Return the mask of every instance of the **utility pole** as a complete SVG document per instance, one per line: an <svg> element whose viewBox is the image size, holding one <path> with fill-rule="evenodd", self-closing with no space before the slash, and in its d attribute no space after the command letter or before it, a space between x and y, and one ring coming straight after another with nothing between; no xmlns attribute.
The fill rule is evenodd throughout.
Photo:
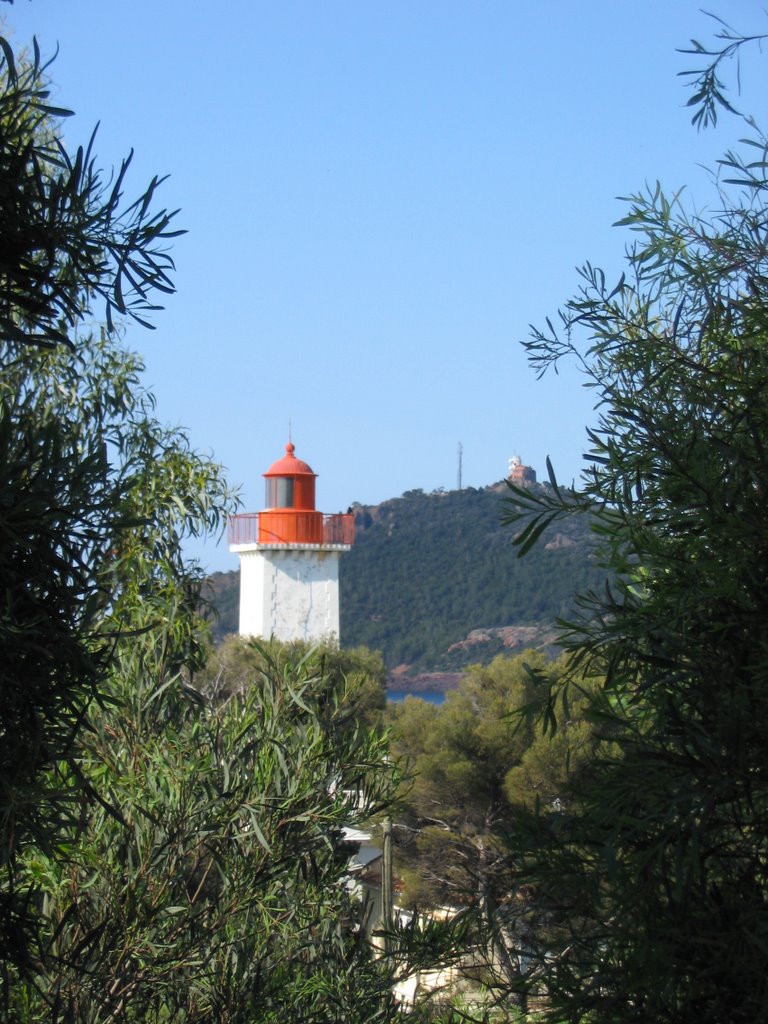
<svg viewBox="0 0 768 1024"><path fill-rule="evenodd" d="M457 460L458 464L457 475L457 488L459 492L462 490L462 472L463 450L463 446L461 442L458 443Z"/></svg>
<svg viewBox="0 0 768 1024"><path fill-rule="evenodd" d="M382 882L382 916L381 925L384 932L384 953L390 953L391 940L387 934L392 926L392 912L393 908L392 891L392 818L388 816L383 819Z"/></svg>

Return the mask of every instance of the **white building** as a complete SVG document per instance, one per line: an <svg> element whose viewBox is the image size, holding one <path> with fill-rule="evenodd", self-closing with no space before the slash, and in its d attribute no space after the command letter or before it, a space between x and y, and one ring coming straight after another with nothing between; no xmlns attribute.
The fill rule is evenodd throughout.
<svg viewBox="0 0 768 1024"><path fill-rule="evenodd" d="M339 560L341 553L349 550L354 540L354 517L350 514L324 515L315 509L315 473L306 463L295 457L293 444L288 442L285 455L263 473L266 480L266 507L262 512L231 516L228 525L229 549L240 557L240 601L239 634L288 641L299 640L314 642L339 640Z"/></svg>

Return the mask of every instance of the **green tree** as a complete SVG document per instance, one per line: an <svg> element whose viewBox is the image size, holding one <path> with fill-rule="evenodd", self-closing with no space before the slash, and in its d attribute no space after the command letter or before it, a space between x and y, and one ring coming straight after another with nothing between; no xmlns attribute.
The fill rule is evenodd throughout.
<svg viewBox="0 0 768 1024"><path fill-rule="evenodd" d="M387 966L374 958L363 928L364 907L348 890L345 827L358 826L385 805L397 783L397 772L385 759L385 741L366 728L349 729L347 684L318 673L310 659L279 665L266 656L248 688L219 702L210 702L175 677L160 688L146 669L145 646L156 659L160 635L124 645L110 685L114 703L92 712L89 731L80 740L80 768L97 792L109 795L109 803L91 804L86 819L68 830L66 858L29 850L21 864L26 878L44 894L39 943L45 954L38 968L12 980L9 1012L20 1021L74 1020L81 1022L128 1020L173 1022L386 1021L397 1017Z"/></svg>
<svg viewBox="0 0 768 1024"><path fill-rule="evenodd" d="M3 471L0 487L0 562L2 566L0 768L3 933L4 956L21 961L28 953L30 890L18 884L14 868L19 855L30 845L50 854L56 849L68 820L82 818L80 795L91 787L82 774L76 736L87 722L91 703L115 700L106 685L124 642L144 652L145 669L158 686L185 665L194 666L204 652L204 634L197 615L204 573L182 557L184 537L217 527L231 502L217 466L193 453L183 432L165 429L152 415L153 399L140 386L141 363L115 341L82 338L76 351L32 348L11 342L0 346L5 367L0 380L0 443Z"/></svg>
<svg viewBox="0 0 768 1024"><path fill-rule="evenodd" d="M409 763L413 779L404 793L395 831L398 842L398 873L404 883L403 902L429 908L447 907L459 912L465 952L471 950L471 959L464 957L464 971L481 980L498 1004L497 1013L509 1008L509 996L524 972L530 939L534 932L550 932L551 921L542 918L508 855L508 839L518 829L518 819L537 809L546 817L559 813L566 805L574 777L590 767L598 741L581 713L588 689L551 712L558 728L555 742L533 727L541 693L556 685L564 669L559 661L547 662L542 654L531 650L515 657L497 656L489 666L473 665L458 688L439 707L411 697L393 709L393 747ZM455 935L448 926L441 942L455 941ZM444 954L437 935L434 956Z"/></svg>
<svg viewBox="0 0 768 1024"><path fill-rule="evenodd" d="M94 297L103 300L107 326L112 329L114 315L127 316L149 327L147 315L158 308L155 295L172 293L173 260L167 249L168 241L181 233L170 226L175 213L152 210L156 192L163 179L154 178L136 201L125 201L123 192L133 153L123 160L112 181L96 165L93 151L95 131L87 147L69 153L62 139L61 121L72 112L50 104L47 77L50 62L44 64L35 40L31 57L16 58L9 42L0 36L0 238L0 337L23 344L72 346L71 332L90 312Z"/></svg>
<svg viewBox="0 0 768 1024"><path fill-rule="evenodd" d="M768 531L768 289L765 191L768 186L768 139L752 124L750 137L722 159L714 213L690 212L679 193L670 199L659 185L629 198L623 225L635 233L625 272L614 285L592 264L582 267L582 290L561 310L559 326L535 332L527 346L533 365L543 372L565 356L577 359L597 397L600 423L589 434L588 468L579 492L560 491L552 473L550 496L515 495L526 509L514 512L522 551L550 524L574 514L593 514L604 560L618 575L612 588L584 596L579 617L566 625L564 636L572 672L590 671L606 680L589 701L588 712L615 740L614 752L596 759L561 815L533 816L510 842L509 858L518 879L534 889L539 910L561 924L538 946L536 972L546 979L553 1020L611 1022L752 1022L768 1020L765 962L768 939L768 750L764 726L768 709L768 648L766 642ZM703 122L719 104L717 75L697 71L696 120ZM569 694L568 678L553 690L552 701Z"/></svg>
<svg viewBox="0 0 768 1024"><path fill-rule="evenodd" d="M432 903L465 903L476 886L480 863L489 861L494 838L510 827L519 806L562 803L569 779L592 751L590 728L579 716L583 698L577 698L555 716L561 727L554 743L533 728L533 709L538 707L541 692L556 684L563 670L561 661L547 661L540 652L528 651L511 658L500 654L488 666L472 665L457 690L449 692L441 707L412 697L393 707L391 714L395 750L409 763L413 777L405 796L405 806L419 825L415 864L419 880L413 880L413 892ZM468 846L460 858L450 857L442 847L458 849L457 842ZM434 856L424 856L428 847Z"/></svg>
<svg viewBox="0 0 768 1024"><path fill-rule="evenodd" d="M333 685L345 684L346 702L344 715L352 728L361 723L370 726L381 724L386 703L386 688L387 672L381 654L363 647L345 648L322 644L312 646L303 642L283 643L275 640L254 642L251 638L230 635L216 650L212 651L195 682L205 691L219 697L241 692L253 684L253 678L263 671L270 660L282 665L303 661L308 658Z"/></svg>
<svg viewBox="0 0 768 1024"><path fill-rule="evenodd" d="M51 852L71 815L79 816L80 777L75 744L92 700L100 698L119 635L127 630L135 634L194 602L200 575L184 564L180 544L185 533L217 527L228 506L227 492L216 467L192 453L182 433L163 429L152 416L153 399L139 386L140 363L117 343L78 332L95 298L103 298L110 329L114 312L144 322L158 295L171 291L172 259L166 251L172 214L152 211L158 179L133 203L122 199L129 157L112 182L106 182L94 163L92 146L69 153L60 136L63 111L50 105L47 72L35 43L30 57L16 58L8 42L0 39L0 542L0 949L3 958L23 962L28 955L36 903L27 889L17 887L16 858L30 844ZM175 615L176 628L195 633L188 614Z"/></svg>

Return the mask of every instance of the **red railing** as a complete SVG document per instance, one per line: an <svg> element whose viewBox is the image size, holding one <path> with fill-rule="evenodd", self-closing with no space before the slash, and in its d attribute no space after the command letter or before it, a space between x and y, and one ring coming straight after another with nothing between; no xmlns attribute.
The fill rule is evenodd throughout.
<svg viewBox="0 0 768 1024"><path fill-rule="evenodd" d="M355 526L353 514L322 515L312 512L281 512L239 514L228 517L228 541L229 545L304 543L328 545L350 545L354 544ZM259 522L261 516L261 528Z"/></svg>

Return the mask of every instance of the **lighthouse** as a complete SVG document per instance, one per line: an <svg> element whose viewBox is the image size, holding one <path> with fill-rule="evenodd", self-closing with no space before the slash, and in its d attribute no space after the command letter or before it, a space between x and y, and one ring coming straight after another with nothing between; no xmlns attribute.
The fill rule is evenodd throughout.
<svg viewBox="0 0 768 1024"><path fill-rule="evenodd" d="M263 474L266 482L265 509L261 512L230 516L228 522L229 550L240 555L240 601L239 634L283 641L339 642L339 556L351 548L354 541L354 518L352 514L325 515L315 509L315 474L308 464L296 457L294 444L289 441L282 456Z"/></svg>

